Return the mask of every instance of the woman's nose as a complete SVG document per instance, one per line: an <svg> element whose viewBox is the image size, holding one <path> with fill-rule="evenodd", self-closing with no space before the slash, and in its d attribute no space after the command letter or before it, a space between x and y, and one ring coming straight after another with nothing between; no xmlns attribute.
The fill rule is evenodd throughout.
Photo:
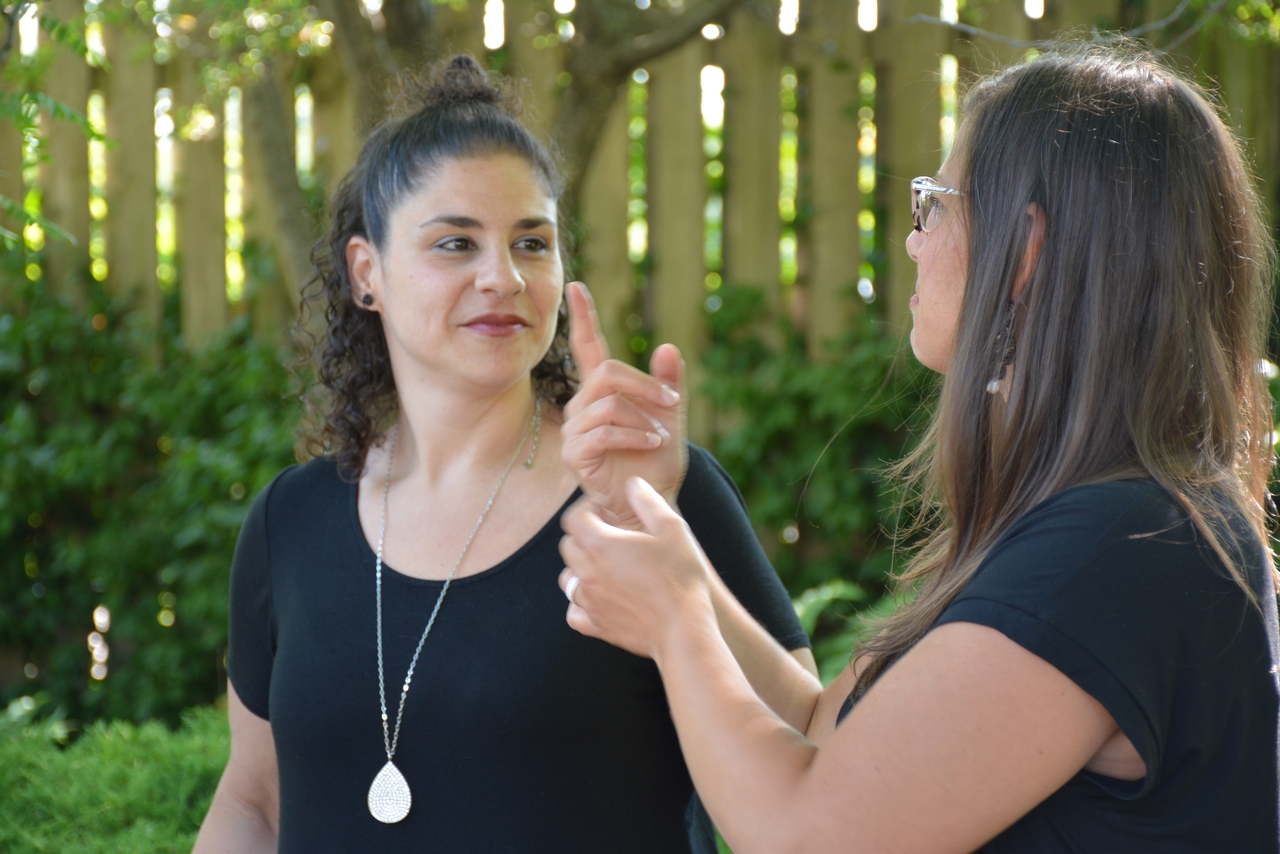
<svg viewBox="0 0 1280 854"><path fill-rule="evenodd" d="M918 254L925 238L925 233L917 229L913 229L907 236L905 243L907 253L913 262L918 262Z"/></svg>
<svg viewBox="0 0 1280 854"><path fill-rule="evenodd" d="M523 276L514 263L510 253L500 248L486 255L476 277L476 288L502 298L508 298L526 290L526 283Z"/></svg>

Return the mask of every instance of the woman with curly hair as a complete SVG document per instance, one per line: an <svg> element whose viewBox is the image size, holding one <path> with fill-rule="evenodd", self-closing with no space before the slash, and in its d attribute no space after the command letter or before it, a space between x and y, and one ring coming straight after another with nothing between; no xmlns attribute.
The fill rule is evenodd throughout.
<svg viewBox="0 0 1280 854"><path fill-rule="evenodd" d="M846 672L822 692L782 658L770 682L739 666L716 619L715 584L692 531L644 482L633 478L629 497L645 531L618 531L585 506L565 515L564 584L575 588L568 623L658 662L689 767L707 808L736 852L989 852L993 854L1276 852L1279 848L1277 755L1280 695L1274 567L1264 521L1273 451L1271 399L1259 369L1273 306L1274 249L1239 145L1201 91L1175 73L1144 58L1094 50L1045 56L996 74L973 87L954 149L936 176L911 181L915 227L906 248L918 267L910 344L921 363L945 376L931 430L902 470L923 504L924 538L900 583L905 603L864 642ZM789 684L807 698L783 714L771 699Z"/></svg>
<svg viewBox="0 0 1280 854"><path fill-rule="evenodd" d="M550 155L517 120L510 96L467 57L458 57L420 81L407 80L395 114L372 132L332 203L332 227L315 252L317 272L306 301L321 306L328 329L318 344L317 384L302 445L314 458L279 475L257 498L243 527L232 572L228 694L232 753L196 845L197 852L715 851L683 760L654 663L574 633L564 625L558 547L561 512L585 489L601 506L624 506L609 489L637 468L635 453L666 445L661 468L671 500L700 532L712 561L732 567L723 580L773 634L767 634L735 603L725 609L726 633L743 639L744 659L789 650L810 669L812 658L787 596L754 538L734 485L706 452L671 440L682 432L679 357L670 347L655 355L656 383L606 358L584 288L574 285L575 347L588 378L576 403L581 430L564 430L564 408L578 387L570 351L557 201L562 184ZM635 395L594 397L591 388L605 382Z"/></svg>

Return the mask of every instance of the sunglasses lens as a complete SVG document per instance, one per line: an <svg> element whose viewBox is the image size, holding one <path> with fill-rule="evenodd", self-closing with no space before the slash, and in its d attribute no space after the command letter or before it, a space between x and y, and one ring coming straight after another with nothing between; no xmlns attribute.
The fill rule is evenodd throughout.
<svg viewBox="0 0 1280 854"><path fill-rule="evenodd" d="M932 227L934 223L933 215L935 204L933 193L912 187L912 208L913 224L915 229L927 233Z"/></svg>

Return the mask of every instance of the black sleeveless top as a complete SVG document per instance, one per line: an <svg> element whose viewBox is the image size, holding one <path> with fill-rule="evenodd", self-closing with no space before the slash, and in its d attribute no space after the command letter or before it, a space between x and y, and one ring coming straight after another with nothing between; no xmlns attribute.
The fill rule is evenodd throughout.
<svg viewBox="0 0 1280 854"><path fill-rule="evenodd" d="M377 681L373 555L358 522L356 485L340 481L333 461L320 459L286 470L257 498L242 530L233 568L228 673L246 708L271 722L280 773L280 853L295 852L716 852L712 829L694 795L654 662L576 633L565 624L566 599L558 587L561 508L549 508L546 526L508 559L484 572L454 581L422 653L408 697L396 762L411 787L414 805L404 821L386 826L371 817L366 805L367 789L384 762ZM708 452L691 446L688 474L678 499L682 512L727 584L753 615L789 650L809 645L788 597L756 539L735 486ZM386 684L392 720L400 683L442 583L411 578L384 566L383 595Z"/></svg>
<svg viewBox="0 0 1280 854"><path fill-rule="evenodd" d="M1057 494L1030 511L1005 534L937 624L964 622L992 627L1060 670L1105 707L1142 757L1149 775L1130 783L1084 771L979 850L988 854L1276 852L1280 849L1280 781L1277 769L1280 734L1276 594L1260 541L1241 519L1224 546L1244 572L1262 607L1254 606L1168 494L1150 482L1127 481L1077 487ZM851 697L840 711L840 720L853 708Z"/></svg>

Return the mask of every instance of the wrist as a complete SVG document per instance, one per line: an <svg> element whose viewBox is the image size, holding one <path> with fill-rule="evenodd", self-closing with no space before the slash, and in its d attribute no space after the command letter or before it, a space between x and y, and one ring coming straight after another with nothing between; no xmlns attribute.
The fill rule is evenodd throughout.
<svg viewBox="0 0 1280 854"><path fill-rule="evenodd" d="M602 519L614 527L632 531L643 531L645 527L629 506L625 506L619 510L613 508L609 501L608 496L601 494L590 494L589 497L595 505ZM678 487L668 493L662 493L662 496L670 508L678 515L682 515L677 503Z"/></svg>
<svg viewBox="0 0 1280 854"><path fill-rule="evenodd" d="M709 588L704 584L697 584L682 592L667 612L668 618L658 635L651 656L661 671L665 671L668 665L696 654L699 647L711 637L719 633L718 624Z"/></svg>

